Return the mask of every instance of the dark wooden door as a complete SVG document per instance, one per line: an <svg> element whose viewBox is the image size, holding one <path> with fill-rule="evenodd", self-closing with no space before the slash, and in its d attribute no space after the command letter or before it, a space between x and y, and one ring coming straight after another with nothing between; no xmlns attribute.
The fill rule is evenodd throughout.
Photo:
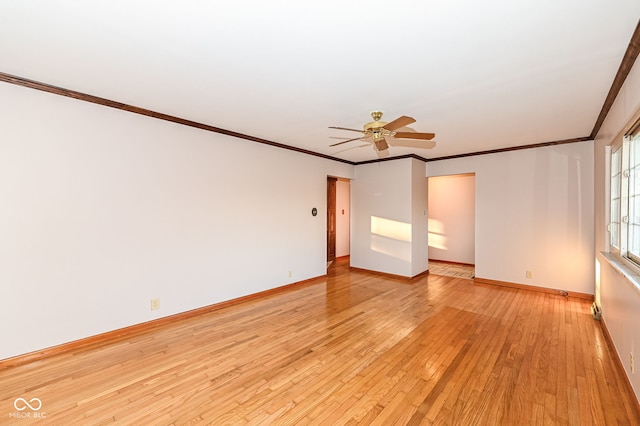
<svg viewBox="0 0 640 426"><path fill-rule="evenodd" d="M336 254L336 183L337 179L329 177L327 179L327 261L331 261L335 260Z"/></svg>

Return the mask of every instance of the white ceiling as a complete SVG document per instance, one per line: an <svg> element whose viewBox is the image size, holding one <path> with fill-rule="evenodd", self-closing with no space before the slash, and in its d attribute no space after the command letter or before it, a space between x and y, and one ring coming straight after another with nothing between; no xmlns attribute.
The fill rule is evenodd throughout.
<svg viewBox="0 0 640 426"><path fill-rule="evenodd" d="M392 146L388 153L393 156L415 153L424 159L583 137L591 133L640 16L640 0L422 0L374 1L328 0L313 2L288 0L180 1L47 1L3 0L0 4L0 72L11 74L351 161L364 161L379 158L372 146L361 147L362 141L329 148L340 140L329 137L356 137L357 133L328 129L329 125L356 128L371 120L370 111L381 109L387 122L403 114L415 117L414 130L437 133L435 149Z"/></svg>

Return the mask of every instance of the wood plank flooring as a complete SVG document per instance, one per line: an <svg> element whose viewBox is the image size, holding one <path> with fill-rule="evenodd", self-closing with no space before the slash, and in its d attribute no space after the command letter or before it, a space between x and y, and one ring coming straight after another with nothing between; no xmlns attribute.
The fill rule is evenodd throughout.
<svg viewBox="0 0 640 426"><path fill-rule="evenodd" d="M448 262L445 261L429 260L428 268L430 273L440 275L463 278L469 279L473 279L475 275L475 267L472 265Z"/></svg>
<svg viewBox="0 0 640 426"><path fill-rule="evenodd" d="M181 321L111 343L0 371L0 424L94 425L113 424L142 425L245 425L269 424L280 425L507 425L548 424L571 425L640 424L633 395L627 393L598 323L590 317L588 301L523 290L475 284L472 280L430 274L410 282L348 269L348 260L338 261L330 268L329 276L304 286ZM43 407L37 412L26 409L20 413L46 415L46 419L16 418L16 398L39 398Z"/></svg>

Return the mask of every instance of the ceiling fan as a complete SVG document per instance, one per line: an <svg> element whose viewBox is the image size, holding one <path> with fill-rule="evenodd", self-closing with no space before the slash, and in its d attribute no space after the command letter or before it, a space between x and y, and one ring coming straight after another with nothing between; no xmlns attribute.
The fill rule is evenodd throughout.
<svg viewBox="0 0 640 426"><path fill-rule="evenodd" d="M363 133L361 136L330 145L331 147L358 140L362 140L371 139L377 151L383 151L388 149L390 139L411 139L430 140L435 137L435 133L425 133L410 131L395 131L415 122L414 118L406 116L402 116L390 122L380 121L383 114L381 111L374 111L370 113L375 121L366 123L362 130L333 126L328 128L351 131Z"/></svg>

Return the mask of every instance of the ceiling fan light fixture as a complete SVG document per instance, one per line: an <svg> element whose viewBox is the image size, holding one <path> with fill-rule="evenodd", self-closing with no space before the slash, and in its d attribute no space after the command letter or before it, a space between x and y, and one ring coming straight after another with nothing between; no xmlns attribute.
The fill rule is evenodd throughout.
<svg viewBox="0 0 640 426"><path fill-rule="evenodd" d="M389 146L388 142L386 138L397 138L431 140L436 134L430 133L424 133L412 131L396 131L415 122L414 118L407 116L402 116L390 122L386 122L380 121L383 115L383 111L372 111L371 115L374 121L365 124L361 130L335 126L329 128L359 132L363 135L359 138L356 138L330 145L333 147L350 141L359 140L371 139L377 152L388 150Z"/></svg>

